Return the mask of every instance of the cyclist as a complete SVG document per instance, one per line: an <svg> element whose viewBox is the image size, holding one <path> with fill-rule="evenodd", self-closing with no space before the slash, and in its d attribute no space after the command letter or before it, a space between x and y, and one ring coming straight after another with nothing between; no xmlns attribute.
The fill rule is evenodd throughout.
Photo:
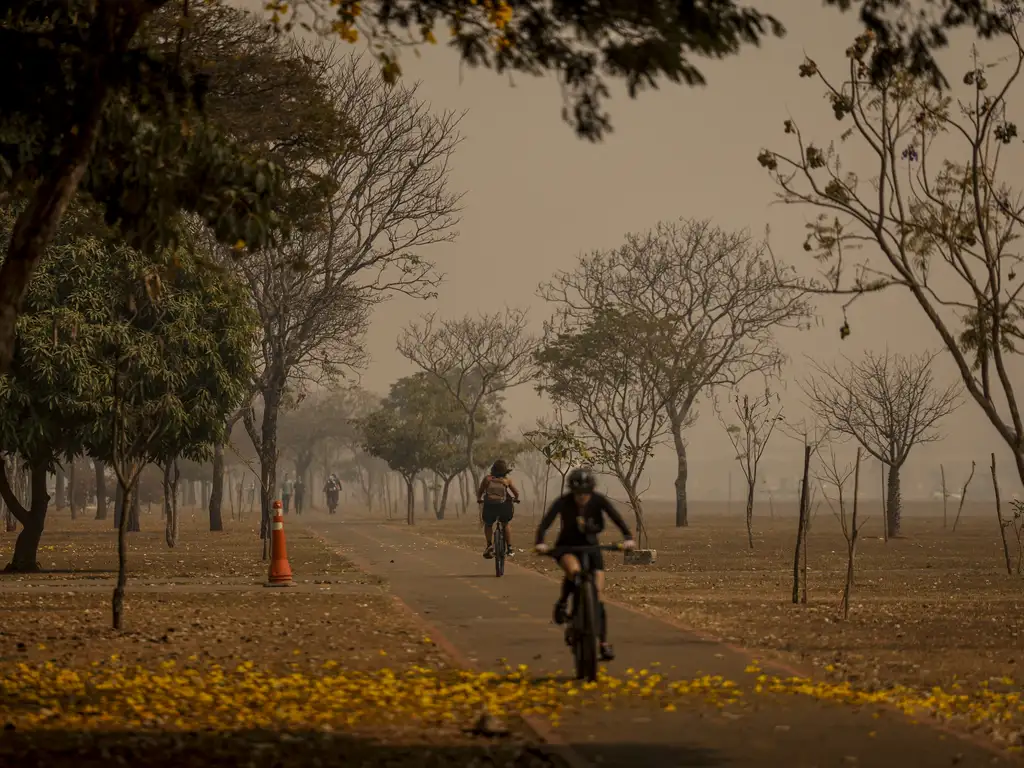
<svg viewBox="0 0 1024 768"><path fill-rule="evenodd" d="M632 532L618 511L607 497L595 491L596 479L591 469L578 468L571 471L567 478L568 491L553 502L541 521L536 533L535 548L539 553L547 553L551 549L544 541L545 534L557 518L562 526L553 547L575 547L598 544L598 536L604 529L605 515L619 529L624 538L623 549L633 549L635 545ZM561 593L554 610L555 624L564 624L568 618L567 605L569 597L575 595L577 582L581 569L580 558L575 554L568 553L560 556L558 562L564 573ZM614 650L607 640L607 621L602 595L604 583L604 564L601 550L596 550L588 554L598 594L600 650L602 661L614 660Z"/></svg>
<svg viewBox="0 0 1024 768"><path fill-rule="evenodd" d="M490 473L482 479L477 496L478 504L482 504L482 516L485 529L486 546L483 556L488 559L494 557L493 540L493 526L500 519L505 525L505 538L508 557L515 557L512 549L510 524L514 514L513 500L518 503L521 494L508 476L511 470L507 462L499 458L493 463Z"/></svg>

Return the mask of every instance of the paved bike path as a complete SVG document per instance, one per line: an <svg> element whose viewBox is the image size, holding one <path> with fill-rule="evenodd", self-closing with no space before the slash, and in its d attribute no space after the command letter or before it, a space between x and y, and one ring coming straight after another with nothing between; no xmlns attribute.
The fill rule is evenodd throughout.
<svg viewBox="0 0 1024 768"><path fill-rule="evenodd" d="M893 713L828 703L805 696L748 696L749 702L720 709L708 704L681 702L674 713L641 704L617 703L611 711L590 708L567 717L556 731L586 761L601 768L728 766L732 768L825 768L829 766L863 766L873 768L967 768L1019 764L984 748ZM374 576L385 578L391 591L436 628L453 647L483 670L503 664L526 664L535 676L568 674L572 658L559 630L549 619L558 584L529 569L508 562L504 578L495 578L493 563L464 548L444 544L398 526L371 523L308 520L302 522ZM690 635L667 623L609 605L610 636L619 657L607 667L613 676L629 668L646 668L672 679L692 679L709 673L742 683L749 658L726 646Z"/></svg>

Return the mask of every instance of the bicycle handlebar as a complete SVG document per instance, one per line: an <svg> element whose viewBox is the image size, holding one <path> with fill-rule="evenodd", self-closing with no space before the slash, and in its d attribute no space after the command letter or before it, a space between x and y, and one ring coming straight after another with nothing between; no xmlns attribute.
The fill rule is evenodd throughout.
<svg viewBox="0 0 1024 768"><path fill-rule="evenodd" d="M607 544L587 545L563 546L553 547L546 552L537 554L549 555L556 552L562 554L572 554L599 551L622 551L625 547L620 543L608 545Z"/></svg>

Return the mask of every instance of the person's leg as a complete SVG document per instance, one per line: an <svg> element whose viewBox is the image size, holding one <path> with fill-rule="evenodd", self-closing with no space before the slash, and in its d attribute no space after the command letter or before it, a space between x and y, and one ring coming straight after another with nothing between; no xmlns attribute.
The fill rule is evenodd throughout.
<svg viewBox="0 0 1024 768"><path fill-rule="evenodd" d="M484 553L484 558L489 558L493 556L493 527L497 519L497 515L491 505L483 504L480 511L483 525L486 545Z"/></svg>
<svg viewBox="0 0 1024 768"><path fill-rule="evenodd" d="M603 599L603 592L605 581L605 574L602 561L600 570L595 570L594 575L594 580L598 598L598 627L601 656L603 660L608 661L614 659L614 649L608 641L607 626L607 617L606 608Z"/></svg>
<svg viewBox="0 0 1024 768"><path fill-rule="evenodd" d="M286 515L289 513L289 507L290 497L285 494L282 498L283 514Z"/></svg>
<svg viewBox="0 0 1024 768"><path fill-rule="evenodd" d="M556 624L564 624L567 618L567 606L569 598L575 593L576 581L581 569L579 560L575 555L568 554L559 558L559 564L563 571L563 579L559 598L555 605L554 620Z"/></svg>
<svg viewBox="0 0 1024 768"><path fill-rule="evenodd" d="M512 541L511 523L514 516L514 508L512 502L506 502L506 507L504 511L505 531L505 539L509 556L514 556Z"/></svg>

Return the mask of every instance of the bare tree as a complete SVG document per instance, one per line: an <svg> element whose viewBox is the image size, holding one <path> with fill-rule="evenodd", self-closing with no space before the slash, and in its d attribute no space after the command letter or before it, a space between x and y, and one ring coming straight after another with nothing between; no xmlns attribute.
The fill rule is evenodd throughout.
<svg viewBox="0 0 1024 768"><path fill-rule="evenodd" d="M636 518L639 541L643 547L647 539L639 482L655 447L667 437L669 428L661 391L657 384L659 373L644 364L645 354L636 355L637 340L645 337L644 322L636 317L624 316L612 311L602 311L590 316L561 315L547 325L544 345L537 355L542 389L557 406L571 413L594 457L594 463L610 472L621 484ZM600 349L600 358L595 360L594 349Z"/></svg>
<svg viewBox="0 0 1024 768"><path fill-rule="evenodd" d="M716 400L715 410L733 447L735 458L739 464L747 484L746 509L746 525L749 548L753 550L752 519L759 464L764 451L777 425L782 419L782 408L778 394L772 393L766 385L764 395L752 401L747 393L741 396L736 392L732 393L733 419L731 423L722 413Z"/></svg>
<svg viewBox="0 0 1024 768"><path fill-rule="evenodd" d="M757 159L779 186L781 200L821 211L803 247L822 264L820 277L800 282L805 289L850 297L848 303L866 294L893 288L904 291L938 334L970 395L1012 451L1019 477L1024 481L1024 424L1019 399L1020 378L1010 372L1022 335L1022 258L1017 243L1024 223L1024 197L1009 185L1011 172L1001 166L1019 146L1017 128L1008 118L1008 99L1024 68L1024 50L1018 25L1021 16L1019 3L1006 3L992 17L993 26L1000 26L1013 53L1003 61L1004 76L980 59L976 48L959 85L949 92L897 65L884 77L872 77L872 63L894 58L869 31L857 37L848 49L848 70L834 80L827 77L812 58L804 59L798 74L821 87L842 132L842 144L827 136L813 141L792 118L783 122L794 149L788 154L763 149ZM868 167L861 173L852 153L867 151ZM855 248L869 242L862 258L855 258ZM851 333L849 320L844 320L840 336Z"/></svg>
<svg viewBox="0 0 1024 768"><path fill-rule="evenodd" d="M854 467L840 466L837 460L834 448L830 447L828 458L821 456L821 474L817 477L824 499L839 522L847 547L847 564L843 591L840 603L840 612L843 619L848 619L851 593L854 582L856 546L863 523L858 520L858 504L859 480L862 448L858 445ZM852 475L853 481L852 514L848 514L846 487ZM833 496L828 492L833 489Z"/></svg>
<svg viewBox="0 0 1024 768"><path fill-rule="evenodd" d="M493 399L509 389L527 382L533 378L536 370L533 357L537 339L527 331L527 316L525 311L507 308L503 311L463 317L457 320L439 320L434 312L406 327L400 335L397 344L400 353L444 386L464 413L466 421L465 446L467 464L475 485L480 479L477 460L475 455L481 412L489 399Z"/></svg>
<svg viewBox="0 0 1024 768"><path fill-rule="evenodd" d="M454 239L460 198L448 191L450 158L459 142L459 115L449 112L434 114L413 88L387 85L375 70L351 57L331 65L324 76L337 112L347 118L353 133L342 151L315 162L317 176L332 190L325 212L282 247L246 254L236 260L261 320L259 369L253 389L262 397L262 418L258 429L251 407L243 413L244 424L260 456L264 547L269 540L270 511L277 480L277 421L289 386L300 399L307 384L334 381L343 371L363 363L362 337L373 305L397 293L425 298L430 296L442 277L423 256L424 248Z"/></svg>
<svg viewBox="0 0 1024 768"><path fill-rule="evenodd" d="M644 340L650 354L657 355L662 373L657 382L665 408L677 458L676 497L676 525L688 526L687 486L688 466L685 431L693 419L693 407L700 393L717 385L735 386L751 373L777 371L785 358L777 342L778 327L802 327L808 320L808 307L801 292L781 287L764 245L754 242L747 231L731 233L713 226L709 220L683 220L660 223L650 232L627 235L621 247L606 251L596 251L581 258L574 270L559 273L539 290L542 296L568 313L612 307L643 317L653 333Z"/></svg>
<svg viewBox="0 0 1024 768"><path fill-rule="evenodd" d="M539 507L543 510L546 506L548 489L552 467L551 463L542 451L535 447L528 437L524 436L531 430L524 429L520 431L531 448L518 455L516 466L522 469L531 486L531 510L535 513Z"/></svg>
<svg viewBox="0 0 1024 768"><path fill-rule="evenodd" d="M813 413L833 431L856 439L868 453L889 467L886 497L886 530L889 538L899 535L901 514L900 471L914 446L940 439L936 429L938 422L958 406L961 388L956 382L944 389L936 387L930 366L936 355L929 352L918 356L868 352L859 363L848 360L845 369L812 362L815 373L800 383Z"/></svg>

